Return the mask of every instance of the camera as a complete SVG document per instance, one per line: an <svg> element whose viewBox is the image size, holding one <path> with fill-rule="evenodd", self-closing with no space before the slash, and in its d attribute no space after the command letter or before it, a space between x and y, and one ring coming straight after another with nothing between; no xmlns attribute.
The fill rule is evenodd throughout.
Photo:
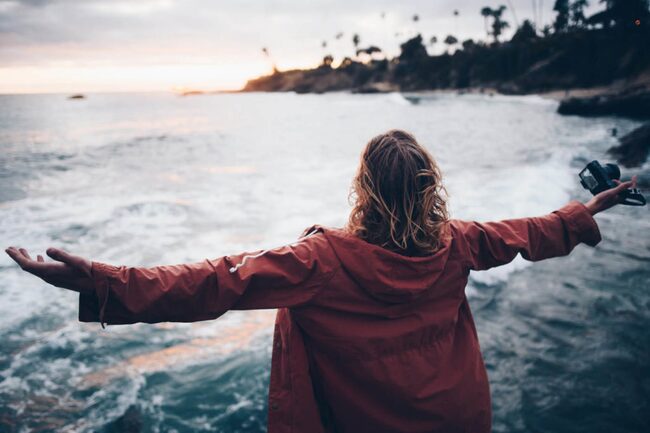
<svg viewBox="0 0 650 433"><path fill-rule="evenodd" d="M617 186L614 180L619 180L621 175L619 167L615 164L608 163L603 166L595 160L587 164L585 168L579 173L580 181L583 187L588 190L594 195ZM643 206L647 203L645 198L637 188L625 190L621 195L622 200L620 204L636 206Z"/></svg>

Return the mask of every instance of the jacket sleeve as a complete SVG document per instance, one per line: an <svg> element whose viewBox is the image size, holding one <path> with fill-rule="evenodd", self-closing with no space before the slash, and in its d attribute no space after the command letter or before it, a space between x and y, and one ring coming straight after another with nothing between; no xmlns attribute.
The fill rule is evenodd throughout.
<svg viewBox="0 0 650 433"><path fill-rule="evenodd" d="M180 322L191 322L216 318L229 310L258 309L298 306L310 302L319 290L338 269L338 265L324 235L315 233L292 244L272 249L227 256L191 264L160 266L150 268L115 266L98 262L92 262L92 275L94 282L94 293L80 295L79 306L79 320L83 322L99 322L103 324L127 324L139 322L152 323L167 321Z"/></svg>
<svg viewBox="0 0 650 433"><path fill-rule="evenodd" d="M511 262L520 253L525 260L537 261L553 257L568 255L577 244L584 243L593 247L600 242L601 236L596 222L583 203L577 201L573 201L563 207L545 216L505 220L485 223L454 220L450 222L459 235L458 243L461 256L465 258L469 268L473 270L484 270Z"/></svg>

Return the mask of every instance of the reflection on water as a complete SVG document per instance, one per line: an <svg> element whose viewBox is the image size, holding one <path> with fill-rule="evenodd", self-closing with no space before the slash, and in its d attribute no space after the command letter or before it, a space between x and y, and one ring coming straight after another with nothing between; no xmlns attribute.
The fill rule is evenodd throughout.
<svg viewBox="0 0 650 433"><path fill-rule="evenodd" d="M230 323L220 327L216 336L208 335L192 339L186 342L152 352L136 355L116 364L101 370L85 375L82 380L82 386L87 387L100 386L111 380L130 374L140 375L163 371L173 368L186 367L191 364L231 354L250 346L255 337L259 337L260 333L268 330L274 324L275 316L274 311L255 311L247 314L245 323ZM175 325L167 324L154 325L161 329L173 329Z"/></svg>
<svg viewBox="0 0 650 433"><path fill-rule="evenodd" d="M574 198L587 199L575 175L591 159L608 160L604 152L615 142L607 131L615 126L623 135L638 123L614 118L588 119L555 115L556 103L536 97L420 95L416 106L400 95L315 95L269 94L219 95L191 98L151 95L95 95L73 103L60 96L0 96L0 240L41 251L53 244L107 263L145 266L196 261L293 242L312 223L342 226L349 211L348 191L362 147L372 135L397 126L412 131L441 163L454 218L486 220L546 213ZM143 431L178 432L265 432L273 311L228 313L218 320L191 324L101 326L77 323L77 296L48 286L23 273L2 255L0 262L0 431L51 431L76 432L119 431L126 418ZM472 274L468 289L493 392L494 432L644 432L650 410L650 291L650 249L648 208L619 208L597 217L604 239L597 249L582 247L568 257L530 265L522 260L489 272Z"/></svg>

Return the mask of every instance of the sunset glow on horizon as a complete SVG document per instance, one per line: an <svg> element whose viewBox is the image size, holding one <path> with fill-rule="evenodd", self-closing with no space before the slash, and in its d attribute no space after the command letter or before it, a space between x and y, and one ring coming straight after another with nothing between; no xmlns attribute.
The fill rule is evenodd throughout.
<svg viewBox="0 0 650 433"><path fill-rule="evenodd" d="M180 64L145 66L103 66L95 67L73 66L22 67L10 68L0 68L0 93L71 93L164 91L183 92L196 90L209 91L225 91L242 89L248 79L269 73L273 70L262 62L257 63L221 65L184 65Z"/></svg>
<svg viewBox="0 0 650 433"><path fill-rule="evenodd" d="M352 35L358 34L362 40L358 47L379 46L390 57L399 54L399 44L419 33L427 42L434 34L440 42L448 34L454 34L461 41L468 38L485 40L486 36L480 8L486 5L497 6L498 0L439 1L433 2L422 0L398 4L383 0L293 2L288 0L236 1L216 4L201 0L142 0L137 2L98 0L79 2L68 0L0 0L0 93L62 93L202 90L206 91L235 90L242 88L248 80L272 72L274 64L279 70L314 67L328 54L334 55L336 65L344 56L355 57ZM534 13L529 1L514 2L519 21L536 13L538 22L547 23L552 21L552 1ZM441 43L426 46L430 53L439 54L447 48ZM269 56L263 53L261 48L268 48ZM513 25L506 35L511 37ZM513 22L514 14L506 18Z"/></svg>

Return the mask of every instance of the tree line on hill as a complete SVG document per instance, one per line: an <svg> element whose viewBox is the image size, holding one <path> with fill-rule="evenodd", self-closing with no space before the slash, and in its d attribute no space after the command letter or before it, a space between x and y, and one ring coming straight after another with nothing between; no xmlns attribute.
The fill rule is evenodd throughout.
<svg viewBox="0 0 650 433"><path fill-rule="evenodd" d="M279 71L274 67L273 74L249 81L243 90L250 91L276 91L321 92L343 90L365 92L399 90L491 88L507 93L524 93L605 85L645 73L650 69L650 8L648 0L601 0L604 10L590 16L585 15L589 0L556 0L553 8L555 15L553 22L539 29L534 20L525 19L519 24L512 9L516 30L510 40L503 41L504 30L511 26L504 16L508 8L504 5L495 8L483 7L479 12L484 19L486 35L489 40L479 41L468 39L461 42L453 35L447 35L442 41L448 48L440 55L430 55L427 50L438 43L438 36L430 36L426 42L421 32L400 44L400 54L389 59L377 45L362 46L360 34L351 35L355 56L345 57L336 65L333 54L326 54L318 67L306 70ZM413 24L420 22L420 15L412 15ZM345 35L339 31L334 40L341 41ZM269 48L263 48L264 55L271 59ZM328 41L322 41L321 48L328 49ZM456 20L460 13L455 9L453 13Z"/></svg>

